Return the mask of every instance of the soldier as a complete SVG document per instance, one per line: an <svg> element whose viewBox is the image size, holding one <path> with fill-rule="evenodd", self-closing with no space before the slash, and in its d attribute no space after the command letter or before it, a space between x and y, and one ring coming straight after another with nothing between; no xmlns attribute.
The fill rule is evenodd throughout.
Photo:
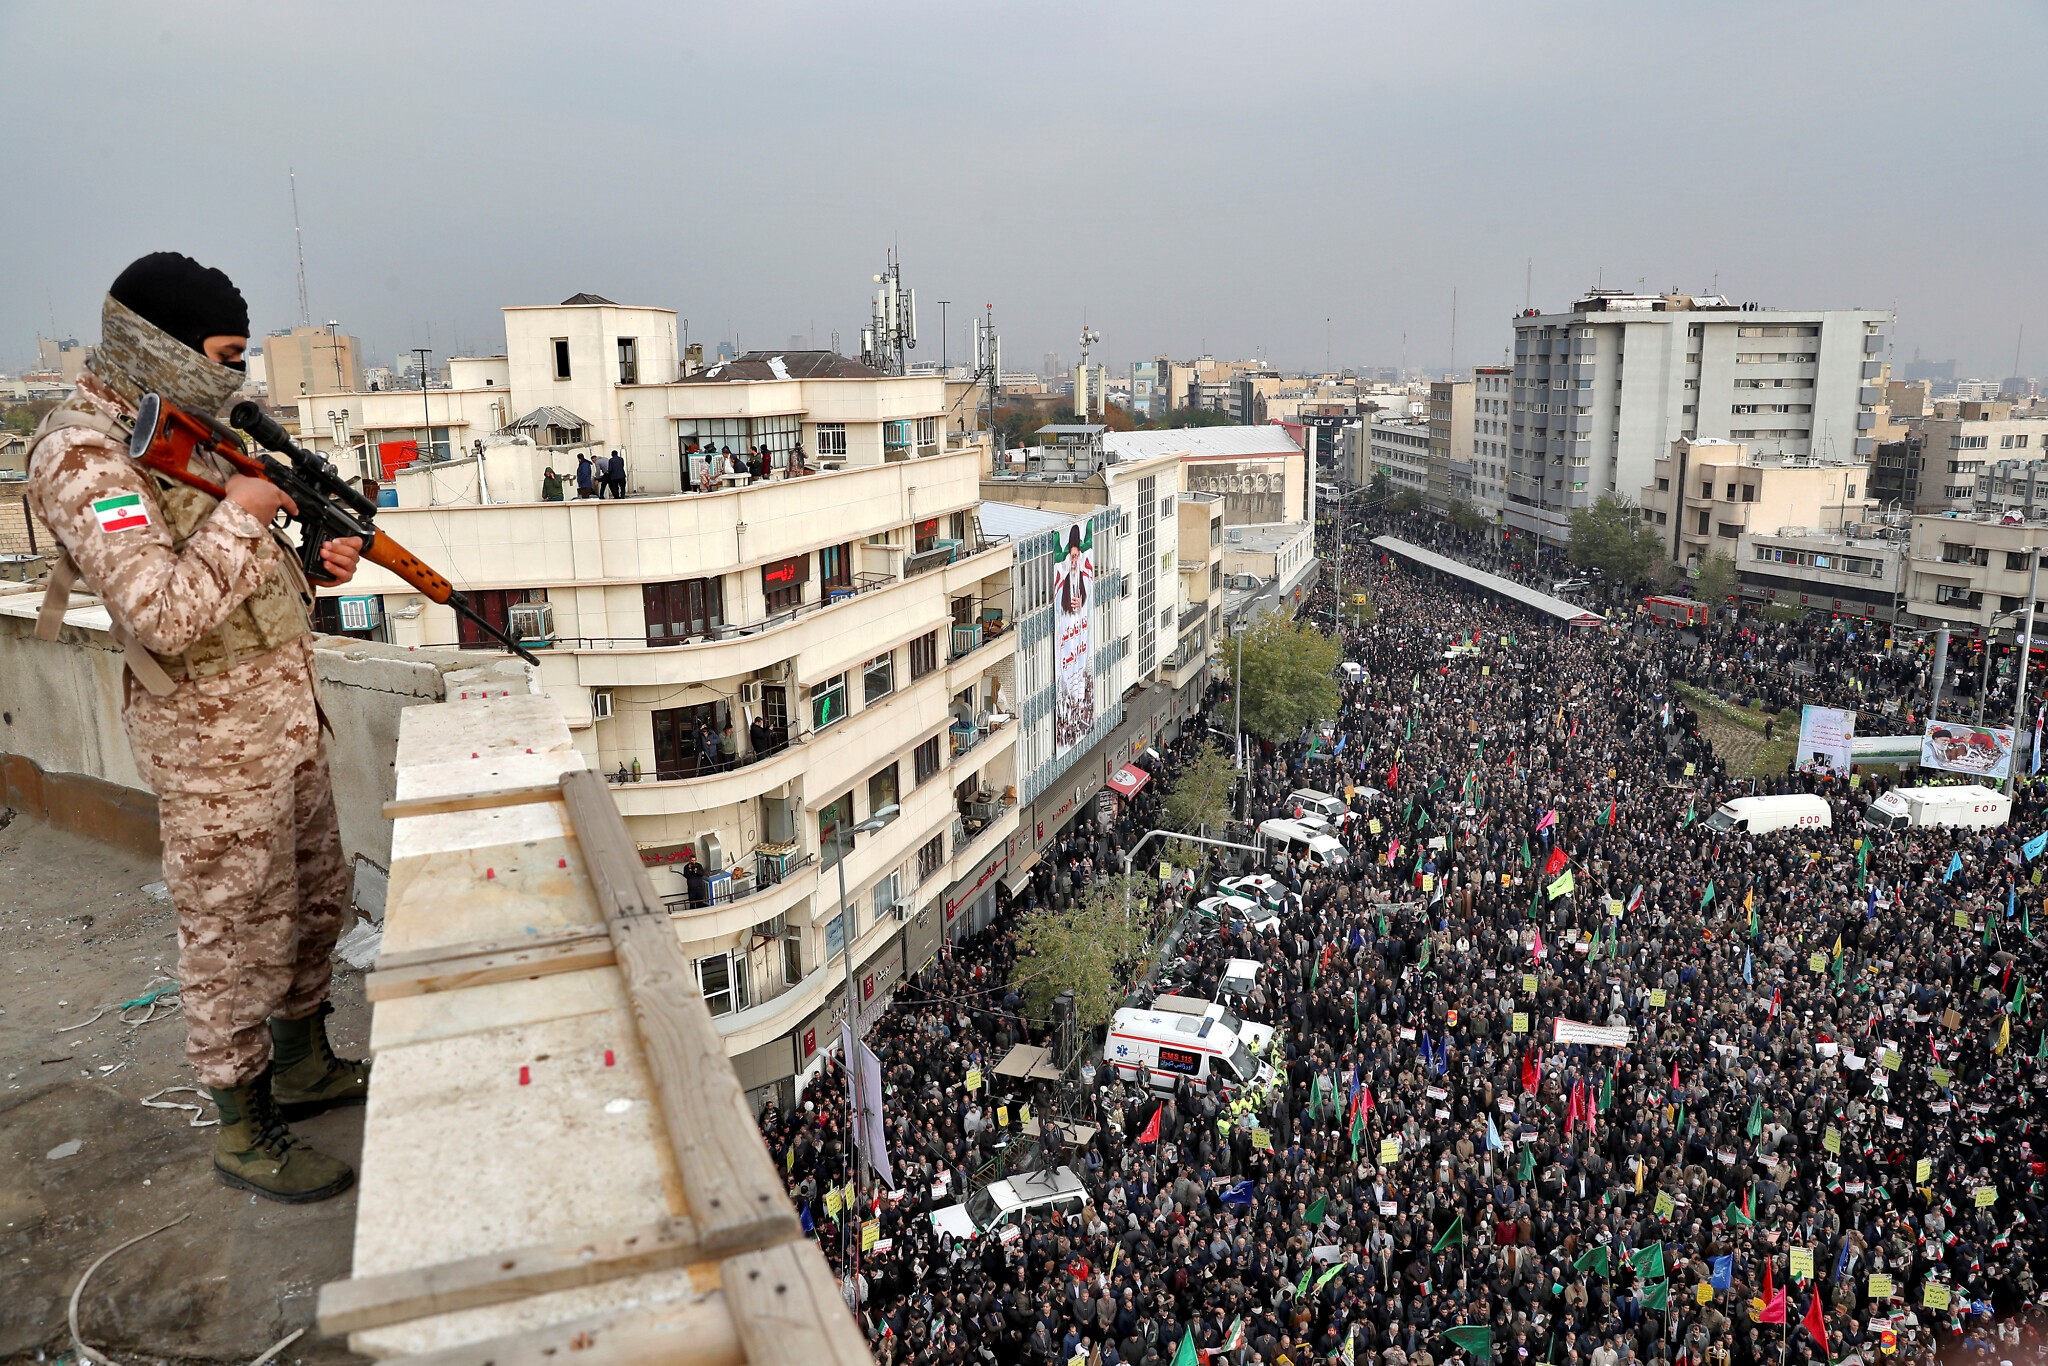
<svg viewBox="0 0 2048 1366"><path fill-rule="evenodd" d="M125 655L123 720L139 770L159 798L165 876L177 910L188 1061L212 1095L221 1120L212 1161L222 1182L289 1204L324 1199L349 1188L354 1171L293 1135L283 1115L365 1100L369 1064L335 1057L325 1034L331 955L349 899L313 675L307 584L291 548L270 530L278 511L297 511L274 484L217 467L224 500L153 473L128 455L129 434L144 393L211 419L242 384L249 320L243 298L226 276L173 252L141 257L116 279L103 306L103 339L72 395L42 422L30 450L30 504L63 544L38 631L53 637L78 577L100 596ZM330 583L353 576L361 543L347 539L325 547Z"/></svg>

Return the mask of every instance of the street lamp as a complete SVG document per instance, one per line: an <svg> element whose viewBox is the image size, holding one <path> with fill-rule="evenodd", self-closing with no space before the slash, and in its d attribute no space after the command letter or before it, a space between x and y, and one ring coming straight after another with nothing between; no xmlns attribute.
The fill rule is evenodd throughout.
<svg viewBox="0 0 2048 1366"><path fill-rule="evenodd" d="M849 910L845 868L846 857L852 851L855 835L877 833L901 814L898 803L889 803L871 812L868 818L848 828L835 829L830 838L838 854L836 860L844 966L845 1006L849 1047L844 1049L848 1094L848 1153L854 1173L856 1192L864 1195L865 1183L860 1151L861 1071L853 1051L859 1044L856 1008L854 960L856 934ZM858 1288L861 1220L857 1203L851 1226L851 1292L857 1300Z"/></svg>

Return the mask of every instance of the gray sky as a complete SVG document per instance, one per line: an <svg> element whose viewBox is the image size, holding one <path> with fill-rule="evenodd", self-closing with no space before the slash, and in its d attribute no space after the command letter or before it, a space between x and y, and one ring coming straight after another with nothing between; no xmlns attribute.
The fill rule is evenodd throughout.
<svg viewBox="0 0 2048 1366"><path fill-rule="evenodd" d="M922 360L939 358L939 298L949 298L956 360L973 308L993 303L1009 368L1035 368L1047 349L1073 359L1084 315L1115 370L1144 355L1261 354L1288 368L1324 362L1356 364L1470 365L1500 358L1531 260L1535 305L1554 309L1594 282L1722 292L1770 305L1898 308L1896 359L1957 357L1962 373L2003 377L2024 324L2023 372L2048 372L2048 189L2038 63L2048 25L2041 2L1434 5L553 3L33 4L8 0L0 8L12 191L0 243L0 368L24 364L39 330L94 336L104 286L136 254L175 247L228 270L249 296L258 332L297 320L287 166L297 170L312 314L363 336L375 360L415 344L477 353L502 347L501 304L552 302L580 290L678 309L695 339L781 347L796 333L856 349L870 278L895 242L921 302Z"/></svg>

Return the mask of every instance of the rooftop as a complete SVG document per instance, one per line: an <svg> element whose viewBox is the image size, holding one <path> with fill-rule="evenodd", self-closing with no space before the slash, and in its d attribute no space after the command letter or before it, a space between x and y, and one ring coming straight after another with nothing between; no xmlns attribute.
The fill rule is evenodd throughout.
<svg viewBox="0 0 2048 1366"><path fill-rule="evenodd" d="M1299 455L1302 449L1279 424L1259 424L1108 433L1103 438L1106 450L1117 460L1135 461L1184 452L1191 460Z"/></svg>
<svg viewBox="0 0 2048 1366"><path fill-rule="evenodd" d="M984 534L993 537L1007 537L1016 542L1039 532L1063 530L1077 519L1072 515L1055 513L1028 506L996 501L983 501L979 506L979 515Z"/></svg>
<svg viewBox="0 0 2048 1366"><path fill-rule="evenodd" d="M861 362L827 350L801 351L749 351L732 360L719 362L677 382L682 384L829 379L868 379L885 378L882 372Z"/></svg>
<svg viewBox="0 0 2048 1366"><path fill-rule="evenodd" d="M1224 531L1224 543L1226 548L1265 553L1274 553L1312 531L1307 522L1282 522L1227 526Z"/></svg>

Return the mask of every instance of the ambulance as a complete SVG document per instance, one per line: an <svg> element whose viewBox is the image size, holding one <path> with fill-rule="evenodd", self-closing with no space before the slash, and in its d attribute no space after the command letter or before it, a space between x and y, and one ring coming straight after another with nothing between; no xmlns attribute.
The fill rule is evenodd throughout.
<svg viewBox="0 0 2048 1366"><path fill-rule="evenodd" d="M1198 1016L1154 1009L1127 1008L1116 1011L1103 1050L1103 1059L1123 1080L1135 1082L1148 1075L1150 1088L1162 1096L1172 1095L1181 1078L1203 1087L1214 1077L1227 1097L1271 1082L1273 1067L1260 1061L1246 1042L1221 1019L1209 1014Z"/></svg>

